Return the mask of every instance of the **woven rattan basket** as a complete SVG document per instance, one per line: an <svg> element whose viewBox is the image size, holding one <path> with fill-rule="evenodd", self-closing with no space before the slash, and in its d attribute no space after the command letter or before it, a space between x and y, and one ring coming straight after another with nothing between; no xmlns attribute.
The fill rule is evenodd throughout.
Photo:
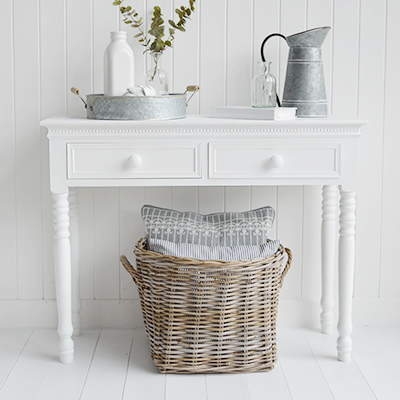
<svg viewBox="0 0 400 400"><path fill-rule="evenodd" d="M122 262L138 287L145 327L153 361L161 373L227 373L264 371L272 369L276 361L276 322L279 294L284 277L289 270L292 258L290 250L280 247L277 253L264 259L231 262L211 260L204 261L196 259L167 256L147 250L147 239L142 239L136 244L135 251L137 268L133 268L125 256L120 257Z"/></svg>

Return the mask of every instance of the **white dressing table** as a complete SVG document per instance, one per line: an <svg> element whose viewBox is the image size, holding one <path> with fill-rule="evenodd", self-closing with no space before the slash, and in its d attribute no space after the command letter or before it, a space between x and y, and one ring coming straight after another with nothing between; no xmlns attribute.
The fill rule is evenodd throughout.
<svg viewBox="0 0 400 400"><path fill-rule="evenodd" d="M333 331L333 312L334 300L333 287L336 216L336 185L340 190L339 288L338 357L342 362L350 360L352 347L352 302L355 248L355 223L358 140L361 128L367 121L334 118L285 120L281 121L260 121L217 119L205 116L189 116L185 119L164 121L103 121L80 118L54 117L41 122L48 130L50 161L50 187L53 195L55 275L56 283L60 361L64 363L73 362L74 346L72 334L79 335L81 331L79 284L79 255L77 205L77 187L171 186L230 186L323 185L322 224L322 297L321 329L325 334Z"/></svg>

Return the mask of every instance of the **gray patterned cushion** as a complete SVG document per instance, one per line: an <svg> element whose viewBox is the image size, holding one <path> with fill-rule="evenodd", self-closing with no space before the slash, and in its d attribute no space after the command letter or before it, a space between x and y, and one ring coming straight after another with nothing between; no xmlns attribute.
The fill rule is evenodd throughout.
<svg viewBox="0 0 400 400"><path fill-rule="evenodd" d="M226 261L251 260L257 258L265 258L277 252L280 244L280 240L272 240L260 245L217 246L208 246L190 243L175 243L160 239L155 239L149 238L148 241L149 250L165 255L170 255L179 257L200 259L201 260L219 260Z"/></svg>
<svg viewBox="0 0 400 400"><path fill-rule="evenodd" d="M267 242L269 232L274 220L275 213L272 207L265 207L245 212L233 212L219 213L204 215L192 212L181 212L169 209L161 208L149 205L143 205L141 213L148 238L159 239L165 240L176 243L189 243L213 246L259 245Z"/></svg>

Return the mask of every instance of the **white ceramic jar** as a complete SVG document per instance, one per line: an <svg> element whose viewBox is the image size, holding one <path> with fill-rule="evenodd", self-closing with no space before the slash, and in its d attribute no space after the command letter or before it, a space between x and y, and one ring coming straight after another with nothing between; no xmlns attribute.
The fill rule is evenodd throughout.
<svg viewBox="0 0 400 400"><path fill-rule="evenodd" d="M127 88L134 86L134 57L132 49L126 41L127 33L124 31L110 32L111 40L104 53L104 94L108 96L122 96L127 90Z"/></svg>

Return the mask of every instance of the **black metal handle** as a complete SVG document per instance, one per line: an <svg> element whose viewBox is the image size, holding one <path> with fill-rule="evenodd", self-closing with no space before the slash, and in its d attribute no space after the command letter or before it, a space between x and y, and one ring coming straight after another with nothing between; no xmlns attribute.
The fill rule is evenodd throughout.
<svg viewBox="0 0 400 400"><path fill-rule="evenodd" d="M264 46L268 39L270 39L272 37L277 36L281 37L287 41L286 37L283 35L279 33L275 33L271 34L264 39L261 46L261 58L264 63L265 61L264 50Z"/></svg>
<svg viewBox="0 0 400 400"><path fill-rule="evenodd" d="M264 63L265 61L264 50L264 46L268 39L272 38L270 37L278 36L284 39L287 41L286 37L283 35L279 33L275 33L271 34L264 39L261 46L261 58ZM276 98L278 106L279 107L281 107L281 103L278 94L276 94Z"/></svg>

